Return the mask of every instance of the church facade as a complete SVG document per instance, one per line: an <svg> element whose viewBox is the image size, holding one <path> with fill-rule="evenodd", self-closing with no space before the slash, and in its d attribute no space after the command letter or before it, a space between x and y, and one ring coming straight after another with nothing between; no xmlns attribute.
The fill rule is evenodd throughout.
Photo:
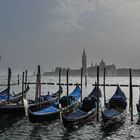
<svg viewBox="0 0 140 140"><path fill-rule="evenodd" d="M103 76L104 67L106 70L106 76L110 76L110 77L119 75L117 73L117 71L116 66L114 64L110 65L108 65L103 61L105 60L101 60L101 62L97 65L98 64L96 63L95 63L94 67L92 62L91 65L92 66L87 67L87 58L86 53L84 48L83 50L82 59L83 75L83 76L87 76L86 75L91 77L95 77L97 72L97 67L98 65L99 66L100 72L100 76ZM72 76L80 76L81 74L81 69L70 69L69 67L69 75ZM59 72L60 67L56 67L55 70L56 71L48 72L44 72L44 75L51 76L57 76ZM66 68L61 68L62 70L61 69L62 73L62 76L65 76L66 74Z"/></svg>

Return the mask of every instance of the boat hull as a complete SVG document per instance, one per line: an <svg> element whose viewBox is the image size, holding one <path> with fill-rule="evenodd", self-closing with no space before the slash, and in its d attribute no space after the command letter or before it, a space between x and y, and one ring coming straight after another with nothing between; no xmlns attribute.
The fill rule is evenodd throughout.
<svg viewBox="0 0 140 140"><path fill-rule="evenodd" d="M35 114L29 110L28 109L28 114L29 116L28 117L30 122L35 123L36 123L39 122L37 123L49 122L58 118L59 118L59 111L52 113L40 115Z"/></svg>
<svg viewBox="0 0 140 140"><path fill-rule="evenodd" d="M50 113L45 113L39 114L33 113L39 109L35 108L37 109L33 109L29 108L28 111L28 117L30 122L35 123L40 122L41 123L45 122L49 122L60 118L60 114L59 109L57 111ZM78 102L76 101L72 106L71 104L68 108L64 107L66 108L62 108L62 109L65 115L68 111L69 113L74 111L78 106Z"/></svg>
<svg viewBox="0 0 140 140"><path fill-rule="evenodd" d="M102 115L103 119L102 118L103 123L103 127L108 127L114 124L119 123L124 123L125 118L126 114L126 111L121 112L120 114L109 118L104 116L105 115Z"/></svg>
<svg viewBox="0 0 140 140"><path fill-rule="evenodd" d="M23 103L16 104L12 104L10 103L8 104L0 105L0 114L14 114L18 115L16 114L24 115L25 114L25 110L24 105ZM42 108L44 106L48 106L53 102L49 101L45 101L41 102L41 104ZM30 109L35 110L37 107L37 103L33 103L29 104Z"/></svg>
<svg viewBox="0 0 140 140"><path fill-rule="evenodd" d="M76 129L82 126L86 123L91 121L94 120L97 114L97 110L95 111L96 110L92 111L89 111L91 112L86 115L79 117L80 118L69 120L65 118L67 117L62 116L63 122L64 127L68 130L71 130Z"/></svg>

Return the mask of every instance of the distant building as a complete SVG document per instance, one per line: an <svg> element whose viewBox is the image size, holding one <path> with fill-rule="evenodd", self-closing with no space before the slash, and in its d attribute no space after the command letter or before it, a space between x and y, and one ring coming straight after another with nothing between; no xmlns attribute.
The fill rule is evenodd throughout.
<svg viewBox="0 0 140 140"><path fill-rule="evenodd" d="M104 67L106 71L105 75L109 77L120 76L129 76L129 69L125 68L119 68L118 70L114 64L108 65L107 65L102 58L101 63L100 61L99 65L96 62L94 66L92 62L90 67L87 67L87 57L85 51L85 49L83 49L82 58L83 75L84 76L86 75L90 77L96 77L97 75L97 66L99 66L99 71L100 76L103 76L104 69ZM81 69L70 69L69 67L69 75L72 76L80 76L81 74ZM56 67L54 71L50 72L44 72L44 75L49 76L58 76L60 67ZM140 76L140 69L133 69L132 71L132 75L135 76ZM61 73L62 71L61 75L63 76L66 76L66 68L61 68Z"/></svg>
<svg viewBox="0 0 140 140"><path fill-rule="evenodd" d="M106 64L103 59L102 59L100 63L99 64L100 65L97 65L97 64L96 62L94 67L92 62L91 65L91 66L87 68L88 74L88 76L93 77L97 75L97 66L100 66L99 67L99 72L100 76L103 76L104 69L105 67L106 72L106 76L117 76L116 70L116 66L114 64L110 65L106 65Z"/></svg>
<svg viewBox="0 0 140 140"><path fill-rule="evenodd" d="M82 57L82 61L83 73L84 76L87 75L87 59L85 51L85 48L83 51Z"/></svg>

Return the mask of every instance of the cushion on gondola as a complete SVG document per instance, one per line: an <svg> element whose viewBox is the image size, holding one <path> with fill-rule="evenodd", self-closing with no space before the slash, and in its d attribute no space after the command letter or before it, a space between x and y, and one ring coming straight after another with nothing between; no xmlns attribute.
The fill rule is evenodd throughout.
<svg viewBox="0 0 140 140"><path fill-rule="evenodd" d="M8 88L0 92L0 95L8 95Z"/></svg>
<svg viewBox="0 0 140 140"><path fill-rule="evenodd" d="M95 101L96 102L97 101L96 97L85 97L83 100L82 107L81 108L82 110L87 112L96 107Z"/></svg>
<svg viewBox="0 0 140 140"><path fill-rule="evenodd" d="M0 100L7 99L8 99L8 95L0 95ZM10 98L14 97L10 95L9 98Z"/></svg>
<svg viewBox="0 0 140 140"><path fill-rule="evenodd" d="M54 99L49 95L43 95L38 99L41 99L41 101L47 100L50 101Z"/></svg>
<svg viewBox="0 0 140 140"><path fill-rule="evenodd" d="M110 118L114 116L116 116L120 114L120 112L112 108L103 112L103 116L107 117L105 118Z"/></svg>
<svg viewBox="0 0 140 140"><path fill-rule="evenodd" d="M71 96L75 98L75 100L79 100L80 96L81 90L78 85L73 92L69 94L69 98Z"/></svg>
<svg viewBox="0 0 140 140"><path fill-rule="evenodd" d="M118 106L122 108L122 109L126 109L127 104L126 99L126 97L124 93L120 88L119 86L118 86L114 94L109 101L109 107L112 108L118 107Z"/></svg>
<svg viewBox="0 0 140 140"><path fill-rule="evenodd" d="M46 108L45 108L38 111L34 112L34 114L38 114L51 113L52 111L52 113L58 110L59 109L53 106L51 106Z"/></svg>
<svg viewBox="0 0 140 140"><path fill-rule="evenodd" d="M95 85L94 89L92 91L89 95L89 97L93 96L97 97L97 85ZM102 96L100 88L98 86L98 94L100 98Z"/></svg>
<svg viewBox="0 0 140 140"><path fill-rule="evenodd" d="M83 111L79 109L78 110L74 112L69 114L69 115L65 117L67 120L71 120L74 119L87 115L88 113Z"/></svg>

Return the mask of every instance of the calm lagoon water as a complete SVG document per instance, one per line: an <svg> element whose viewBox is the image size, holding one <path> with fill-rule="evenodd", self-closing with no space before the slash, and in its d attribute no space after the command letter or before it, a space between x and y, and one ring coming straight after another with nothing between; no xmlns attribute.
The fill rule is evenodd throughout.
<svg viewBox="0 0 140 140"><path fill-rule="evenodd" d="M56 120L50 123L45 123L39 124L41 123L34 124L30 123L27 118L23 116L7 115L0 115L0 140L13 140L17 139L24 140L45 140L50 139L55 140L64 139L74 139L72 140L81 139L97 139L95 140L101 139L108 140L113 139L117 140L121 139L125 140L134 139L140 139L140 126L136 124L137 119L137 115L135 118L134 116L134 120L133 124L131 124L130 119L130 114L127 108L127 115L125 121L125 123L120 125L116 125L110 128L106 129L102 128L102 124L100 120L100 122L93 121L86 124L84 126L77 130L71 132L67 132L62 126L58 118L57 120ZM109 77L107 78L106 79L106 83L115 84L129 84L129 78L127 77ZM87 87L83 86L83 97L87 96L92 90L93 88L92 84L96 82L96 78L88 78L88 85ZM55 86L49 85L42 85L42 94L47 94L49 90L49 93L54 92L58 90L58 86L54 85ZM138 102L139 94L139 88L133 88L134 100L134 115L137 114L136 109L136 102ZM106 87L106 93L107 99L109 99L115 91L117 89L114 87ZM42 81L45 82L58 82L58 77L42 77ZM35 90L35 85L31 85L30 87L30 91L28 93L28 98L34 98ZM75 82L80 82L80 77L70 77L68 82L77 83ZM16 93L17 93L21 91L21 86L14 86L10 89ZM125 93L128 99L128 104L129 102L129 88L123 87L122 88L122 89ZM133 84L140 84L140 77L134 77L133 80ZM7 76L0 76L0 84L2 83L6 83ZM31 76L28 79L28 81L35 81L35 77ZM16 82L18 78L13 76L12 78L12 82ZM63 86L63 91L64 89L63 95L66 95L66 88L67 87ZM70 85L69 89L70 93L75 87ZM62 76L62 82L66 82L66 78ZM100 83L104 82L102 77L100 77L100 78ZM4 89L6 87L0 87L0 91ZM103 107L103 96L101 99L102 105ZM83 82L84 84L84 79ZM102 91L102 86L101 89Z"/></svg>

